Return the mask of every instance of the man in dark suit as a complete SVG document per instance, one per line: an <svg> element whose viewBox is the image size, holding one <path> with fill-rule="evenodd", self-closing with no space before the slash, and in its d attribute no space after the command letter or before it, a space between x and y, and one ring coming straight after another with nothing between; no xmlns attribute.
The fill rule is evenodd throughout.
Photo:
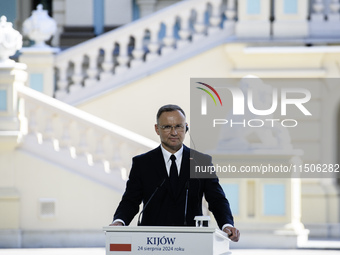
<svg viewBox="0 0 340 255"><path fill-rule="evenodd" d="M202 214L202 199L203 194L209 205L209 210L213 212L215 218L219 226L224 232L228 233L231 240L238 241L240 235L239 230L234 227L233 218L228 201L218 181L218 178L200 179L202 178L190 178L190 165L212 165L210 156L191 150L182 143L188 128L184 111L179 106L173 105L165 105L158 110L157 117L157 124L155 124L155 131L160 136L161 144L159 147L144 154L134 157L132 166L124 195L114 215L112 226L129 225L132 220L139 210L139 205L143 200L144 208L141 225L154 226L195 226L194 217Z"/></svg>

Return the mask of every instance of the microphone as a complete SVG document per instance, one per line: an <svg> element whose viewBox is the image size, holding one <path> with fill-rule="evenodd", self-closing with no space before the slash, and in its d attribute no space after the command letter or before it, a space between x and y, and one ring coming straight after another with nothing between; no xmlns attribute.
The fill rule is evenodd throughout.
<svg viewBox="0 0 340 255"><path fill-rule="evenodd" d="M160 185L157 186L155 190L150 197L143 207L142 211L140 213L138 219L138 221L137 225L140 226L141 224L141 216L148 205L149 203L157 192L159 188L163 185L166 179L167 178L164 178Z"/></svg>
<svg viewBox="0 0 340 255"><path fill-rule="evenodd" d="M189 183L189 179L186 183L186 188L185 186L186 192L185 206L184 215L184 226L187 226L187 222L186 218L187 214L187 209L188 197Z"/></svg>

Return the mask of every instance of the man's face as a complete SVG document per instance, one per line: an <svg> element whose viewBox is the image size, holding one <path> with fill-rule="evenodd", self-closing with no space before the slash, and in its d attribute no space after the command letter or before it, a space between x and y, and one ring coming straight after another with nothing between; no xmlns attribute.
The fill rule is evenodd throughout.
<svg viewBox="0 0 340 255"><path fill-rule="evenodd" d="M158 124L159 125L155 124L155 128L156 132L160 137L161 143L165 149L169 151L170 153L174 153L180 149L183 143L184 137L185 139L186 121L185 116L181 112L176 110L177 111L165 112L162 113L158 120Z"/></svg>

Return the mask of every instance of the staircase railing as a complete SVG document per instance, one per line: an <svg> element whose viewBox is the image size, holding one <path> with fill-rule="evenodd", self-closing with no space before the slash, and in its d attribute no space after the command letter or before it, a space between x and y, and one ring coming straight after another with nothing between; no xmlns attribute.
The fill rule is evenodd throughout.
<svg viewBox="0 0 340 255"><path fill-rule="evenodd" d="M158 143L109 122L87 113L67 104L24 86L16 86L20 108L19 113L22 126L27 126L23 139L22 147L30 148L34 150L40 145L49 144L51 148L46 148L56 152L51 155L52 159L57 158L57 152L67 156L60 159L65 162L56 162L62 165L69 161L75 161L75 159L83 159L84 163L88 166L94 165L102 171L100 179L105 182L105 178L104 171L107 175L114 174L125 179L131 164L131 157L156 147ZM96 179L96 173L88 173ZM79 161L72 165L82 164ZM43 153L40 148L39 153ZM33 143L30 147L29 142Z"/></svg>
<svg viewBox="0 0 340 255"><path fill-rule="evenodd" d="M55 66L57 72L55 97L65 101L72 94L79 94L87 88L91 88L83 95L83 100L103 90L94 88L105 85L108 90L124 80L133 80L141 77L140 72L149 72L151 68L156 68L165 59L172 61L176 53L183 54L207 39L213 37L224 38L218 42L225 42L231 35L235 35L232 39L245 42L260 41L269 41L293 39L292 42L303 44L318 42L340 42L340 5L339 0L307 0L295 1L273 0L250 1L220 0L189 0L179 2L148 16L68 49L56 55ZM80 95L77 100L69 99L73 103L79 100ZM139 72L139 76L131 73Z"/></svg>
<svg viewBox="0 0 340 255"><path fill-rule="evenodd" d="M186 46L193 41L198 40L207 35L220 30L224 20L226 20L224 26L228 26L228 23L233 24L235 15L235 0L228 0L228 4L224 5L222 0L186 0L178 3L161 10L151 15L109 32L66 50L57 55L55 61L55 65L57 72L57 90L55 94L56 98L61 99L65 98L69 92L70 93L81 90L85 88L98 85L98 81L107 81L118 76L124 76L127 70L139 68L142 64L155 61L162 56L168 55L175 50Z"/></svg>

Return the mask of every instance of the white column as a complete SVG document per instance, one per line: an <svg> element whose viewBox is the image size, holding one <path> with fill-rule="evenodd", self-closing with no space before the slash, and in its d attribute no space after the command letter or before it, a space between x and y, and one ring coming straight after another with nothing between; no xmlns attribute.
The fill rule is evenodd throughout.
<svg viewBox="0 0 340 255"><path fill-rule="evenodd" d="M21 131L19 118L18 117L18 102L16 90L14 85L21 85L23 86L27 78L27 74L25 71L26 65L13 62L2 63L0 62L0 126L0 149L6 149L13 148L17 145L18 139L21 137L20 132Z"/></svg>
<svg viewBox="0 0 340 255"><path fill-rule="evenodd" d="M21 54L19 58L19 61L27 65L28 81L27 85L31 88L50 96L54 95L55 80L54 59L54 55L60 50L57 48L48 48L50 47L38 48L33 47L31 48L24 48L21 50Z"/></svg>
<svg viewBox="0 0 340 255"><path fill-rule="evenodd" d="M242 38L269 38L270 36L271 25L270 22L270 0L253 0L251 1L247 0L242 1L238 1L238 21L236 24L236 36Z"/></svg>
<svg viewBox="0 0 340 255"><path fill-rule="evenodd" d="M309 35L308 22L307 17L308 19L308 0L300 0L292 1L276 0L275 3L275 20L273 23L273 36L277 38L288 37L301 38L305 37Z"/></svg>

